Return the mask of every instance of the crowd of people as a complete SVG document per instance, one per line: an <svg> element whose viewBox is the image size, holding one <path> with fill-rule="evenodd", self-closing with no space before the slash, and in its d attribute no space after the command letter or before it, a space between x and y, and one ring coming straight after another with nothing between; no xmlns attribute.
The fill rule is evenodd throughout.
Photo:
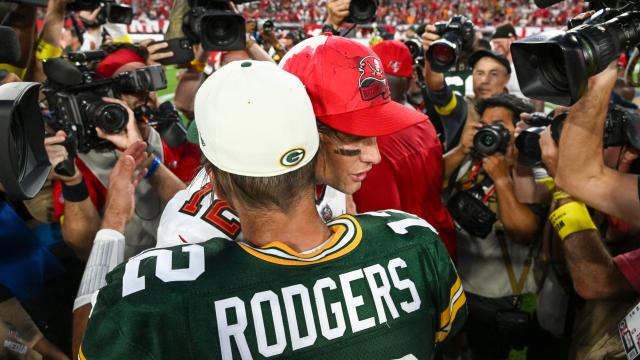
<svg viewBox="0 0 640 360"><path fill-rule="evenodd" d="M4 8L2 27L13 31L20 56L0 63L0 97L24 102L15 114L0 104L0 124L14 141L35 126L47 174L35 196L15 197L14 166L0 174L0 274L0 359L189 359L193 358L472 359L510 359L518 350L529 359L633 359L640 347L636 316L640 295L640 135L626 127L617 143L610 140L616 116L634 126L640 101L624 74L628 53L589 79L581 98L569 108L528 98L517 77L510 45L518 38L514 25L560 25L573 16L587 17L582 4L567 3L540 11L528 1L436 2L382 1L377 14L387 25L420 24L406 33L415 41L412 48L388 34L374 34L367 43L346 37L350 0L258 2L232 9L245 18L244 49L211 51L192 43L192 58L181 61L168 41L134 41L98 23L87 29L65 28L66 0L49 0L42 29L34 32L38 9L26 3ZM446 70L429 55L442 37L433 22L464 13L477 25L495 25L491 33L476 31L468 48ZM165 3L131 0L135 18L166 18L187 2L182 0ZM290 31L280 40L276 23L281 22L322 22L322 36ZM163 74L168 63L179 68L172 102L162 101L156 93L170 82ZM35 84L42 90L33 105L38 118L28 118L27 96L14 95ZM40 161L31 139L15 151L33 151L24 166ZM79 42L76 31L85 31L85 45Z"/></svg>

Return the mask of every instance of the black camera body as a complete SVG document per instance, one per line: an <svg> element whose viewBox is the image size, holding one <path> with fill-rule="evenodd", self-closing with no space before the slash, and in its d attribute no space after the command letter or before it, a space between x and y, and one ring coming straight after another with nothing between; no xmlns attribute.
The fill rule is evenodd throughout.
<svg viewBox="0 0 640 360"><path fill-rule="evenodd" d="M442 73L448 70L458 62L462 54L471 51L475 38L475 31L473 23L465 17L457 15L452 17L449 21L435 22L436 32L441 38L433 42L427 51L426 56L430 63L433 71Z"/></svg>
<svg viewBox="0 0 640 360"><path fill-rule="evenodd" d="M346 23L363 24L370 23L375 19L378 6L379 5L378 0L351 0L349 7L349 16L345 20Z"/></svg>
<svg viewBox="0 0 640 360"><path fill-rule="evenodd" d="M567 106L574 104L586 91L588 78L602 71L625 50L640 44L640 13L634 4L631 11L604 9L595 14L587 21L567 31L553 31L536 34L514 42L511 47L511 51L518 81L523 92L527 97Z"/></svg>
<svg viewBox="0 0 640 360"><path fill-rule="evenodd" d="M480 128L478 130L473 139L472 156L480 159L494 154L498 152L505 154L511 138L509 130L499 123L498 125L484 125Z"/></svg>
<svg viewBox="0 0 640 360"><path fill-rule="evenodd" d="M204 49L208 51L239 50L245 49L246 45L245 21L242 16L231 11L230 2L222 0L189 0L190 9L188 13L184 15L182 28L184 33L192 43L201 43ZM239 3L247 1L237 0L233 2Z"/></svg>
<svg viewBox="0 0 640 360"><path fill-rule="evenodd" d="M418 37L411 37L403 42L408 48L413 58L414 62L423 63L424 61L424 50L421 39Z"/></svg>
<svg viewBox="0 0 640 360"><path fill-rule="evenodd" d="M93 11L99 7L103 7L98 14L95 23L89 25L97 26L104 24L107 22L125 24L131 24L133 17L133 11L130 6L117 4L114 0L77 0L67 5L67 11Z"/></svg>
<svg viewBox="0 0 640 360"><path fill-rule="evenodd" d="M134 111L134 115L138 121L143 121L154 128L161 136L165 141L169 147L174 148L179 146L185 142L187 138L187 131L182 123L179 115L173 104L168 101L163 103L155 110L145 105L137 107Z"/></svg>
<svg viewBox="0 0 640 360"><path fill-rule="evenodd" d="M150 66L120 74L116 77L104 79L100 78L84 64L76 66L60 57L45 62L44 67L45 73L48 77L43 90L49 105L50 115L47 122L52 129L65 131L79 152L85 153L91 150L106 150L112 148L112 144L107 141L97 137L96 127L100 128L107 133L118 133L126 127L128 120L128 111L120 105L103 101L101 97L116 97L120 94L138 94L166 88L167 82L161 65Z"/></svg>

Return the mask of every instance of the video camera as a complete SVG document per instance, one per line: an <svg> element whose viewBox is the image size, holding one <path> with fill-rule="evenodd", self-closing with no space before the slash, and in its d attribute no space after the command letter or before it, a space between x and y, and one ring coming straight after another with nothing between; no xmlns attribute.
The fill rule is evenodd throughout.
<svg viewBox="0 0 640 360"><path fill-rule="evenodd" d="M600 10L589 19L583 22L573 20L568 23L569 31L551 31L533 35L514 42L511 47L511 51L518 80L523 93L530 98L567 106L574 104L583 94L587 87L587 82L590 77L602 71L624 51L640 44L640 5L630 0L621 0L622 6L616 9L605 8ZM603 5L595 1L590 3L590 8L599 8Z"/></svg>
<svg viewBox="0 0 640 360"><path fill-rule="evenodd" d="M95 26L104 24L107 22L125 24L131 24L133 17L133 12L130 6L117 4L114 0L75 0L77 1L67 4L67 11L93 11L99 7L102 7L96 19L95 23L91 24Z"/></svg>
<svg viewBox="0 0 640 360"><path fill-rule="evenodd" d="M472 22L463 16L456 15L447 21L436 22L434 25L436 28L436 33L442 38L433 42L427 51L426 57L430 64L432 70L437 72L442 73L448 70L458 62L462 54L471 51L475 38L475 30Z"/></svg>
<svg viewBox="0 0 640 360"><path fill-rule="evenodd" d="M61 58L50 59L44 63L44 71L48 78L43 89L49 105L50 115L47 120L47 124L55 131L62 130L67 134L67 139L80 153L85 153L91 150L106 150L111 149L113 145L107 141L97 137L96 126L106 133L117 133L126 127L128 120L128 111L120 105L103 101L101 97L116 97L121 94L138 94L166 88L167 82L162 65L149 66L132 71L123 73L111 78L101 78L90 69L85 61L98 60L101 51L87 53L70 53L68 59L77 61L84 58L84 62L73 63Z"/></svg>
<svg viewBox="0 0 640 360"><path fill-rule="evenodd" d="M242 16L232 11L229 1L223 0L189 0L190 9L183 19L182 29L184 33L192 43L201 43L204 49L208 51L235 50L241 50L246 48L245 21ZM241 3L253 1L254 0L234 0L235 3Z"/></svg>
<svg viewBox="0 0 640 360"><path fill-rule="evenodd" d="M539 144L540 134L549 125L552 137L557 144L559 144L561 133L568 113L563 113L554 117L541 113L534 113L527 122L531 127L522 132L515 140L515 144L518 149L518 162L522 165L531 167L542 166L541 156L542 152ZM604 148L628 144L637 149L640 149L640 114L630 109L615 105L609 109L605 121L603 139L603 146Z"/></svg>

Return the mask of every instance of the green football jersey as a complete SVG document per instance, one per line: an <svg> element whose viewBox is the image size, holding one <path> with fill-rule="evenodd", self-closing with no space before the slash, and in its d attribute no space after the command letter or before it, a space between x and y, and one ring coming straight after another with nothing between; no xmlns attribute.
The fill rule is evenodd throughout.
<svg viewBox="0 0 640 360"><path fill-rule="evenodd" d="M453 264L432 226L418 217L394 210L361 214L357 216L343 215L328 224L334 235L313 252L297 253L278 241L261 248L221 239L213 239L204 243L149 250L134 257L107 275L107 286L100 290L80 351L80 359L259 359L263 358L348 359L431 359L436 344L450 337L462 327L467 315L465 295Z"/></svg>

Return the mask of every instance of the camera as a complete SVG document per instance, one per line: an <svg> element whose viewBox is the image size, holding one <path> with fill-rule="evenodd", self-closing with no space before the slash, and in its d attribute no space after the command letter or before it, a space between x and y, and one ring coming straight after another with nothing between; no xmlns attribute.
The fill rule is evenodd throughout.
<svg viewBox="0 0 640 360"><path fill-rule="evenodd" d="M104 25L106 22L124 24L131 24L133 17L133 9L129 6L121 5L112 0L77 0L67 5L67 11L93 11L99 7L102 7L96 18L95 22L87 25L94 26ZM86 19L82 21L86 23Z"/></svg>
<svg viewBox="0 0 640 360"><path fill-rule="evenodd" d="M601 9L588 20L577 26L575 21L569 24L574 27L567 31L553 31L536 34L514 42L511 47L511 51L519 83L523 93L530 98L567 106L574 104L586 91L588 78L602 71L625 50L638 45L640 41L640 11L625 11L626 6L619 10Z"/></svg>
<svg viewBox="0 0 640 360"><path fill-rule="evenodd" d="M493 183L488 177L468 190L457 191L447 202L447 208L456 223L471 235L481 238L487 237L492 230L494 224L497 220L497 216L485 203L487 199L487 194Z"/></svg>
<svg viewBox="0 0 640 360"><path fill-rule="evenodd" d="M208 51L237 50L245 49L246 45L245 21L242 16L231 11L230 5L229 1L219 0L189 0L190 9L188 13L184 15L182 28L184 33L192 43L201 43L204 49ZM248 2L243 0L235 0L236 3Z"/></svg>
<svg viewBox="0 0 640 360"><path fill-rule="evenodd" d="M182 123L179 115L173 104L168 101L161 104L156 111L145 105L140 106L134 109L134 114L137 120L146 122L156 130L166 142L169 147L174 148L179 146L185 142L187 137L187 131Z"/></svg>
<svg viewBox="0 0 640 360"><path fill-rule="evenodd" d="M23 200L31 198L38 193L46 181L51 168L44 144L45 129L38 103L40 84L28 82L15 82L0 86L0 144L3 148L0 152L0 180L9 199L16 200Z"/></svg>
<svg viewBox="0 0 640 360"><path fill-rule="evenodd" d="M430 64L433 71L442 73L448 70L458 62L462 54L471 51L475 38L475 30L472 22L463 16L455 16L446 22L437 22L433 25L436 27L436 33L442 38L433 42L427 51L426 57Z"/></svg>
<svg viewBox="0 0 640 360"><path fill-rule="evenodd" d="M518 161L521 165L531 167L540 166L542 163L541 157L542 155L540 145L539 146L540 135L546 128L548 126L553 123L554 119L551 115L536 112L531 114L527 124L531 126L518 135L515 140L515 144L518 149ZM563 113L556 118L557 121L563 121L566 117L566 113Z"/></svg>
<svg viewBox="0 0 640 360"><path fill-rule="evenodd" d="M511 137L509 130L499 123L498 125L484 125L479 128L473 139L473 144L472 155L476 158L483 158L494 154L498 152L505 153L509 144Z"/></svg>
<svg viewBox="0 0 640 360"><path fill-rule="evenodd" d="M615 105L609 109L605 121L603 137L603 148L628 144L637 149L640 149L640 114L630 109ZM559 143L564 123L567 117L568 113L562 113L552 119L547 116L547 124L542 126L530 128L520 134L515 140L515 144L519 151L518 158L518 162L523 165L533 167L542 165L540 144L539 146L540 133L544 130L547 125L550 127L552 137L557 144Z"/></svg>
<svg viewBox="0 0 640 360"><path fill-rule="evenodd" d="M411 37L404 42L405 45L409 50L415 62L422 63L424 62L424 51L421 39L417 37Z"/></svg>
<svg viewBox="0 0 640 360"><path fill-rule="evenodd" d="M346 23L363 24L370 23L375 19L378 6L378 0L351 0L349 7L349 15L345 21Z"/></svg>
<svg viewBox="0 0 640 360"><path fill-rule="evenodd" d="M47 124L54 130L64 130L73 143L73 147L83 154L91 150L106 150L111 149L113 145L107 141L97 137L96 127L100 128L107 133L117 133L126 127L128 120L128 111L120 105L103 101L101 97L116 97L121 94L138 94L166 88L167 82L161 65L150 66L123 73L111 78L101 79L83 63L75 65L62 58L54 58L44 63L44 71L48 78L43 90L49 105L50 115L47 119ZM74 58L82 57L74 54Z"/></svg>

